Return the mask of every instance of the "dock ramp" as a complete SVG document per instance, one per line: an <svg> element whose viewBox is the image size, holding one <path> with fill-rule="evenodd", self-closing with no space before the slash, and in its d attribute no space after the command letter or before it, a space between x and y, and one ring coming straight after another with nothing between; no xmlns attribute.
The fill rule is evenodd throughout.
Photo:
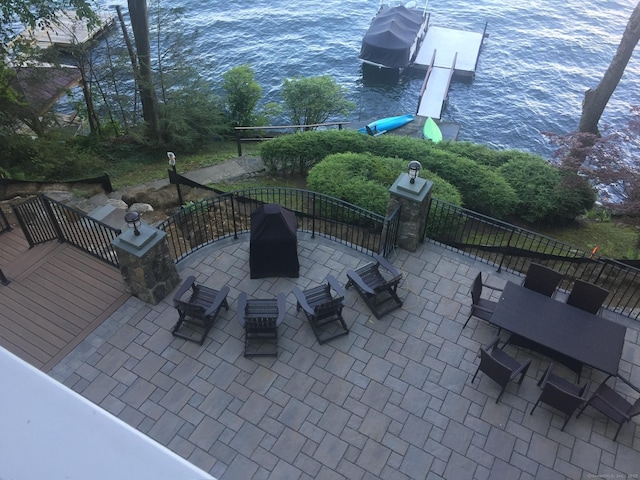
<svg viewBox="0 0 640 480"><path fill-rule="evenodd" d="M436 119L440 119L447 97L451 81L456 66L457 52L453 57L449 66L443 67L434 65L435 59L438 51L434 50L430 64L424 79L419 98L418 103L417 115Z"/></svg>

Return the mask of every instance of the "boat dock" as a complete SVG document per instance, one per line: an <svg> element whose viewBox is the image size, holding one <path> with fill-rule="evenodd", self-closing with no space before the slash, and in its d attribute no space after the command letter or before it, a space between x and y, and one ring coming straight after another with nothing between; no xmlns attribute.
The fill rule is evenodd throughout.
<svg viewBox="0 0 640 480"><path fill-rule="evenodd" d="M438 27L429 27L425 37L419 48L412 68L426 70L426 74L421 90L418 102L417 115L436 119L440 119L448 94L451 81L454 76L473 78L477 65L481 46L486 35L487 24L481 33Z"/></svg>
<svg viewBox="0 0 640 480"><path fill-rule="evenodd" d="M17 38L25 40L40 48L56 47L61 48L67 48L77 45L83 44L99 36L107 29L114 24L115 16L108 13L98 13L99 20L97 26L90 26L87 19L79 19L74 10L70 11L63 11L57 14L55 21L39 20L35 28L26 28Z"/></svg>

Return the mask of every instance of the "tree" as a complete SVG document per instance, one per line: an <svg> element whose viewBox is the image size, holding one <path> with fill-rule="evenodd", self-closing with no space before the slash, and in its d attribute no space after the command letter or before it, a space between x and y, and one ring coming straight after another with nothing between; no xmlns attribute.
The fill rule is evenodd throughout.
<svg viewBox="0 0 640 480"><path fill-rule="evenodd" d="M35 69L28 66L26 60L32 59L37 53L32 44L25 38L22 42L15 39L14 25L18 23L30 28L46 27L57 22L56 11L74 9L78 17L87 19L90 26L94 25L98 18L91 8L92 2L88 0L0 0L0 128L3 132L9 132L21 123L28 124L38 136L44 133L44 123L42 119L42 112L36 111L25 102L24 95L17 90L16 85L27 80L33 82L39 79L34 75ZM46 70L40 69L41 73Z"/></svg>
<svg viewBox="0 0 640 480"><path fill-rule="evenodd" d="M355 104L345 98L346 89L337 84L332 77L324 75L316 77L285 79L283 85L281 95L284 101L286 111L294 125L315 125L323 123L333 116L346 116L355 108ZM305 127L304 130L312 130L317 127Z"/></svg>
<svg viewBox="0 0 640 480"><path fill-rule="evenodd" d="M250 65L244 65L235 67L223 74L223 82L222 87L226 94L226 96L223 101L231 121L234 126L251 126L254 122L256 118L256 106L262 95L262 89L259 84L255 81L254 73Z"/></svg>
<svg viewBox="0 0 640 480"><path fill-rule="evenodd" d="M160 140L160 133L157 98L153 78L153 73L151 65L151 57L149 27L149 18L146 0L128 0L128 5L137 53L137 61L138 85L143 113L143 117L147 125L147 132L150 140L155 141Z"/></svg>
<svg viewBox="0 0 640 480"><path fill-rule="evenodd" d="M559 148L553 153L559 164L560 171L574 172L583 178L588 178L600 191L600 201L611 214L640 217L640 170L631 161L640 149L640 109L632 106L631 111L633 116L626 128L602 134L575 132L561 135L545 133L549 140Z"/></svg>
<svg viewBox="0 0 640 480"><path fill-rule="evenodd" d="M584 97L581 116L578 131L584 133L589 133L598 134L598 123L607 104L611 96L615 90L624 72L630 58L640 38L640 2L632 12L615 55L599 84L596 88L587 90Z"/></svg>

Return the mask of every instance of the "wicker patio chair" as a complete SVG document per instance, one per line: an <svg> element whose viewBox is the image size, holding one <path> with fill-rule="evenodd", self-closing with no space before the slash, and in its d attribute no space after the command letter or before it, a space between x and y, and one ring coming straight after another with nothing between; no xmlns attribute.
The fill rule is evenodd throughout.
<svg viewBox="0 0 640 480"><path fill-rule="evenodd" d="M488 346L480 349L478 355L480 358L480 362L471 381L472 384L480 370L484 373L501 387L501 391L496 399L496 404L500 400L509 382L520 376L518 383L520 386L532 361L528 358L525 362L521 363L501 349L496 348L501 338L497 337Z"/></svg>
<svg viewBox="0 0 640 480"><path fill-rule="evenodd" d="M565 421L561 429L563 431L572 415L577 409L585 403L591 383L589 380L581 387L558 376L553 373L553 363L551 363L538 382L538 386L542 389L540 396L529 413L532 414L541 401L563 412L566 416Z"/></svg>

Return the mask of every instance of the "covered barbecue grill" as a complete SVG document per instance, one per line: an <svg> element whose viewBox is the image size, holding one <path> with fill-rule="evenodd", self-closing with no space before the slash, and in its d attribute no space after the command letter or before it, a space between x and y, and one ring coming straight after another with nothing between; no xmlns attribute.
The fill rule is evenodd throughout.
<svg viewBox="0 0 640 480"><path fill-rule="evenodd" d="M297 252L297 237L296 218L293 212L277 204L266 204L251 213L250 254L250 278L281 277L297 278L299 274L299 262Z"/></svg>

